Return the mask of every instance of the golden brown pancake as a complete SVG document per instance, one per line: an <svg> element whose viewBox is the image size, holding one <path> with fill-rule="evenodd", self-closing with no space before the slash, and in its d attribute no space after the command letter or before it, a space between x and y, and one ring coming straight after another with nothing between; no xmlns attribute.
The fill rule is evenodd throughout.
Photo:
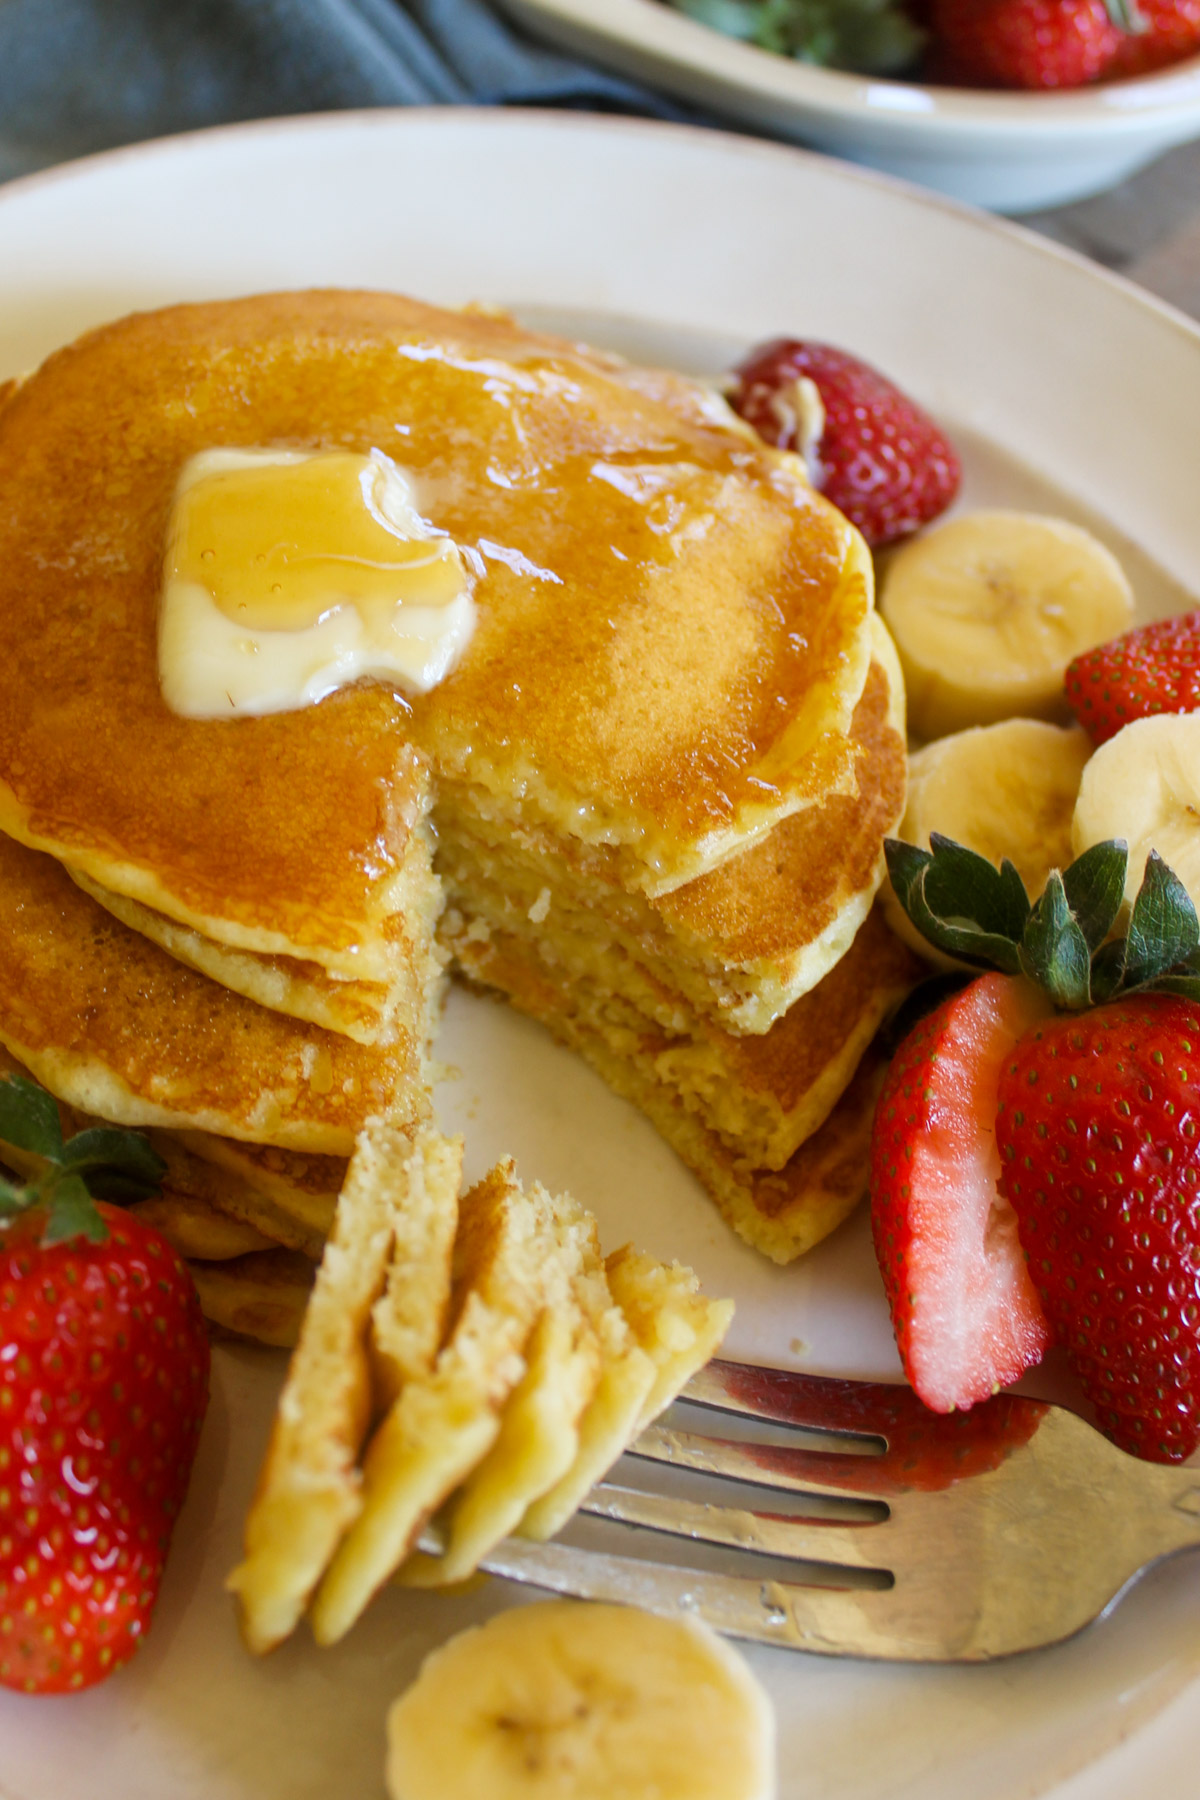
<svg viewBox="0 0 1200 1800"><path fill-rule="evenodd" d="M623 1067L618 1091L628 1095L662 1091L694 1117L741 1162L756 1169L779 1170L830 1113L880 1026L927 971L923 963L890 932L878 907L870 914L844 959L763 1036L739 1037L702 1018L690 1018L685 1029L669 1034L633 1006L538 953L534 945L521 938L493 930L486 941L461 941L459 959L462 971L480 984L494 988L575 1048L577 1030L607 1046L604 1074L610 1063Z"/></svg>
<svg viewBox="0 0 1200 1800"><path fill-rule="evenodd" d="M362 1043L392 1043L407 1033L415 1038L437 1014L443 972L432 934L442 899L436 882L430 877L428 849L414 833L401 880L408 876L400 907L388 915L381 955L391 961L392 975L388 982L333 975L319 963L284 956L232 949L124 895L115 894L75 868L69 871L82 889L124 923L199 972L268 1008L337 1031Z"/></svg>
<svg viewBox="0 0 1200 1800"><path fill-rule="evenodd" d="M0 1042L58 1098L72 1107L127 1125L183 1127L334 1156L348 1152L364 1119L374 1111L415 1120L429 1109L421 1057L409 1043L374 1049L261 1008L200 976L124 926L84 894L55 861L0 835L0 925L5 947L0 962Z"/></svg>
<svg viewBox="0 0 1200 1800"><path fill-rule="evenodd" d="M694 1041L671 1046L647 1028L639 1032L577 983L562 981L525 940L494 933L463 965L585 1057L616 1092L636 1104L699 1177L729 1224L754 1246L780 1262L800 1255L835 1227L866 1187L833 1187L812 1169L824 1169L833 1142L839 1168L845 1151L855 1169L864 1168L870 1117L857 1072L874 1061L868 1043L882 1021L921 978L925 966L889 932L878 913L873 912L846 961L764 1037L736 1037L705 1027L706 1066ZM863 1141L850 1155L851 1118ZM861 1098L847 1103L848 1088Z"/></svg>
<svg viewBox="0 0 1200 1800"><path fill-rule="evenodd" d="M494 829L465 806L453 785L444 785L438 801L439 868L448 898L440 929L446 946L478 975L478 949L493 931L526 936L562 973L630 1001L667 1032L688 1030L695 1015L712 1020L723 1032L765 1033L795 1000L811 991L848 950L871 907L884 872L883 841L904 811L906 763L902 676L886 630L872 619L873 660L851 727L858 791L794 815L756 845L709 874L656 900L621 890L589 854L566 861L545 836Z"/></svg>
<svg viewBox="0 0 1200 1800"><path fill-rule="evenodd" d="M857 533L805 483L795 460L753 443L685 382L622 371L608 359L479 314L449 313L381 293L309 292L169 309L108 325L53 356L0 409L0 826L111 889L231 947L315 961L337 975L387 981L383 947L393 888L428 790L422 758L520 818L604 847L623 883L660 893L705 871L797 810L852 782L843 739L867 673L871 567ZM431 519L479 558L478 629L458 670L411 705L381 685L364 684L297 712L217 723L173 716L159 695L155 630L167 514L181 465L200 449L237 446L381 448L417 475Z"/></svg>

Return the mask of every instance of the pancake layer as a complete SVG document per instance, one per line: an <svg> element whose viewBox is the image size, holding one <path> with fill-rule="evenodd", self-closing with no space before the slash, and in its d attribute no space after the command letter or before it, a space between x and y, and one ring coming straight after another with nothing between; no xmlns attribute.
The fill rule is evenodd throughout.
<svg viewBox="0 0 1200 1800"><path fill-rule="evenodd" d="M126 1125L183 1127L290 1149L336 1155L348 1153L365 1118L378 1110L409 1120L424 1116L429 1105L423 1046L405 1042L374 1049L262 1008L197 974L98 907L53 860L0 835L0 926L6 949L0 961L0 1042L58 1098L74 1108Z"/></svg>
<svg viewBox="0 0 1200 1800"><path fill-rule="evenodd" d="M387 982L388 892L427 799L426 766L486 793L512 816L609 849L624 885L660 893L698 875L852 777L830 740L845 732L867 674L871 565L857 533L806 484L796 461L753 442L708 395L678 379L623 370L608 359L477 313L447 313L393 296L320 291L176 308L119 321L56 354L0 407L0 654L8 675L0 699L0 826L112 890L232 948L316 962L336 975ZM434 692L410 704L381 686L361 685L298 713L218 723L174 717L159 697L154 631L167 515L180 467L202 448L254 446L381 448L414 474L429 519L454 537L474 566L479 627L461 666Z"/></svg>

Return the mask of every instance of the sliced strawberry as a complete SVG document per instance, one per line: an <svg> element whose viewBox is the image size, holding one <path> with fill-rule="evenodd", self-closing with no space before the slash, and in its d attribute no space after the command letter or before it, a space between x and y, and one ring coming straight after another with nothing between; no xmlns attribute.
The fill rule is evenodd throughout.
<svg viewBox="0 0 1200 1800"><path fill-rule="evenodd" d="M1025 979L985 974L946 1001L916 1027L899 1047L878 1105L873 1129L871 1199L874 1240L904 1370L921 1400L939 1413L969 1406L997 1391L1040 1360L1051 1337L1019 1243L1015 1215L996 1187L1000 1166L994 1131L998 1078L1019 1037L1051 1014L1046 996Z"/></svg>
<svg viewBox="0 0 1200 1800"><path fill-rule="evenodd" d="M1068 704L1095 744L1102 744L1131 721L1160 713L1181 713L1200 709L1200 612L1195 611L1140 627L1080 655L1065 669L1064 686Z"/></svg>

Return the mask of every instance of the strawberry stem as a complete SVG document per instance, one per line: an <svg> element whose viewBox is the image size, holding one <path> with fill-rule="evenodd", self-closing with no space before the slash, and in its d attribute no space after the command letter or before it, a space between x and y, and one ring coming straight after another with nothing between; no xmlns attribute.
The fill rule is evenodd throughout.
<svg viewBox="0 0 1200 1800"><path fill-rule="evenodd" d="M1125 844L1116 840L1093 846L1064 871L1053 871L1040 898L1031 906L1013 864L1005 860L999 869L977 853L933 833L929 851L888 839L884 847L895 895L916 928L933 946L971 966L1027 976L1042 988L1059 1011L1077 1011L1137 991L1174 992L1200 1002L1200 921L1187 890L1158 854L1152 850L1123 935L1111 937L1123 905L1128 856Z"/></svg>
<svg viewBox="0 0 1200 1800"><path fill-rule="evenodd" d="M112 1127L89 1127L64 1140L56 1100L39 1084L23 1076L0 1077L0 1157L5 1145L39 1159L43 1166L23 1185L0 1175L0 1226L38 1208L47 1214L41 1242L48 1246L79 1236L101 1243L107 1236L107 1229L92 1196L118 1201L139 1200L158 1190L165 1165L143 1134Z"/></svg>

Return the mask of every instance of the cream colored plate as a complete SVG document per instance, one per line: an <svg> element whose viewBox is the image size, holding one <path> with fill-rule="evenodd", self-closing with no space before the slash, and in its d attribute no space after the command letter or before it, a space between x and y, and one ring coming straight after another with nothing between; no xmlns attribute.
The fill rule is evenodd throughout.
<svg viewBox="0 0 1200 1800"><path fill-rule="evenodd" d="M445 111L348 116L237 129L121 153L0 191L0 376L25 367L81 328L133 306L313 282L402 286L434 300L492 299L647 356L710 369L751 340L786 329L836 340L874 359L945 417L966 452L970 500L1051 506L1096 521L1127 561L1147 613L1185 604L1179 582L1200 568L1200 511L1195 502L1196 419L1200 417L1200 333L1186 321L1036 239L819 158L712 134L566 116ZM338 1651L318 1653L302 1635L263 1665L242 1654L220 1580L232 1564L281 1366L274 1356L221 1351L200 1459L153 1632L138 1662L93 1694L48 1702L0 1694L0 1796L31 1800L380 1800L383 1710L428 1648L471 1619L520 1597L496 1586L471 1600L392 1592ZM755 1652L780 1711L782 1800L1126 1800L1131 1792L1190 1795L1200 1751L1200 1559L1151 1577L1112 1619L1068 1647L991 1670L895 1669ZM632 1234L656 1254L682 1257L740 1304L731 1349L742 1356L856 1374L897 1374L885 1310L861 1219L792 1271L778 1271L734 1243L655 1133L589 1072L503 1008L458 994L452 1000L440 1050L462 1073L440 1093L444 1122L466 1132L471 1171L512 1149L524 1174L571 1187L598 1212L607 1245Z"/></svg>

